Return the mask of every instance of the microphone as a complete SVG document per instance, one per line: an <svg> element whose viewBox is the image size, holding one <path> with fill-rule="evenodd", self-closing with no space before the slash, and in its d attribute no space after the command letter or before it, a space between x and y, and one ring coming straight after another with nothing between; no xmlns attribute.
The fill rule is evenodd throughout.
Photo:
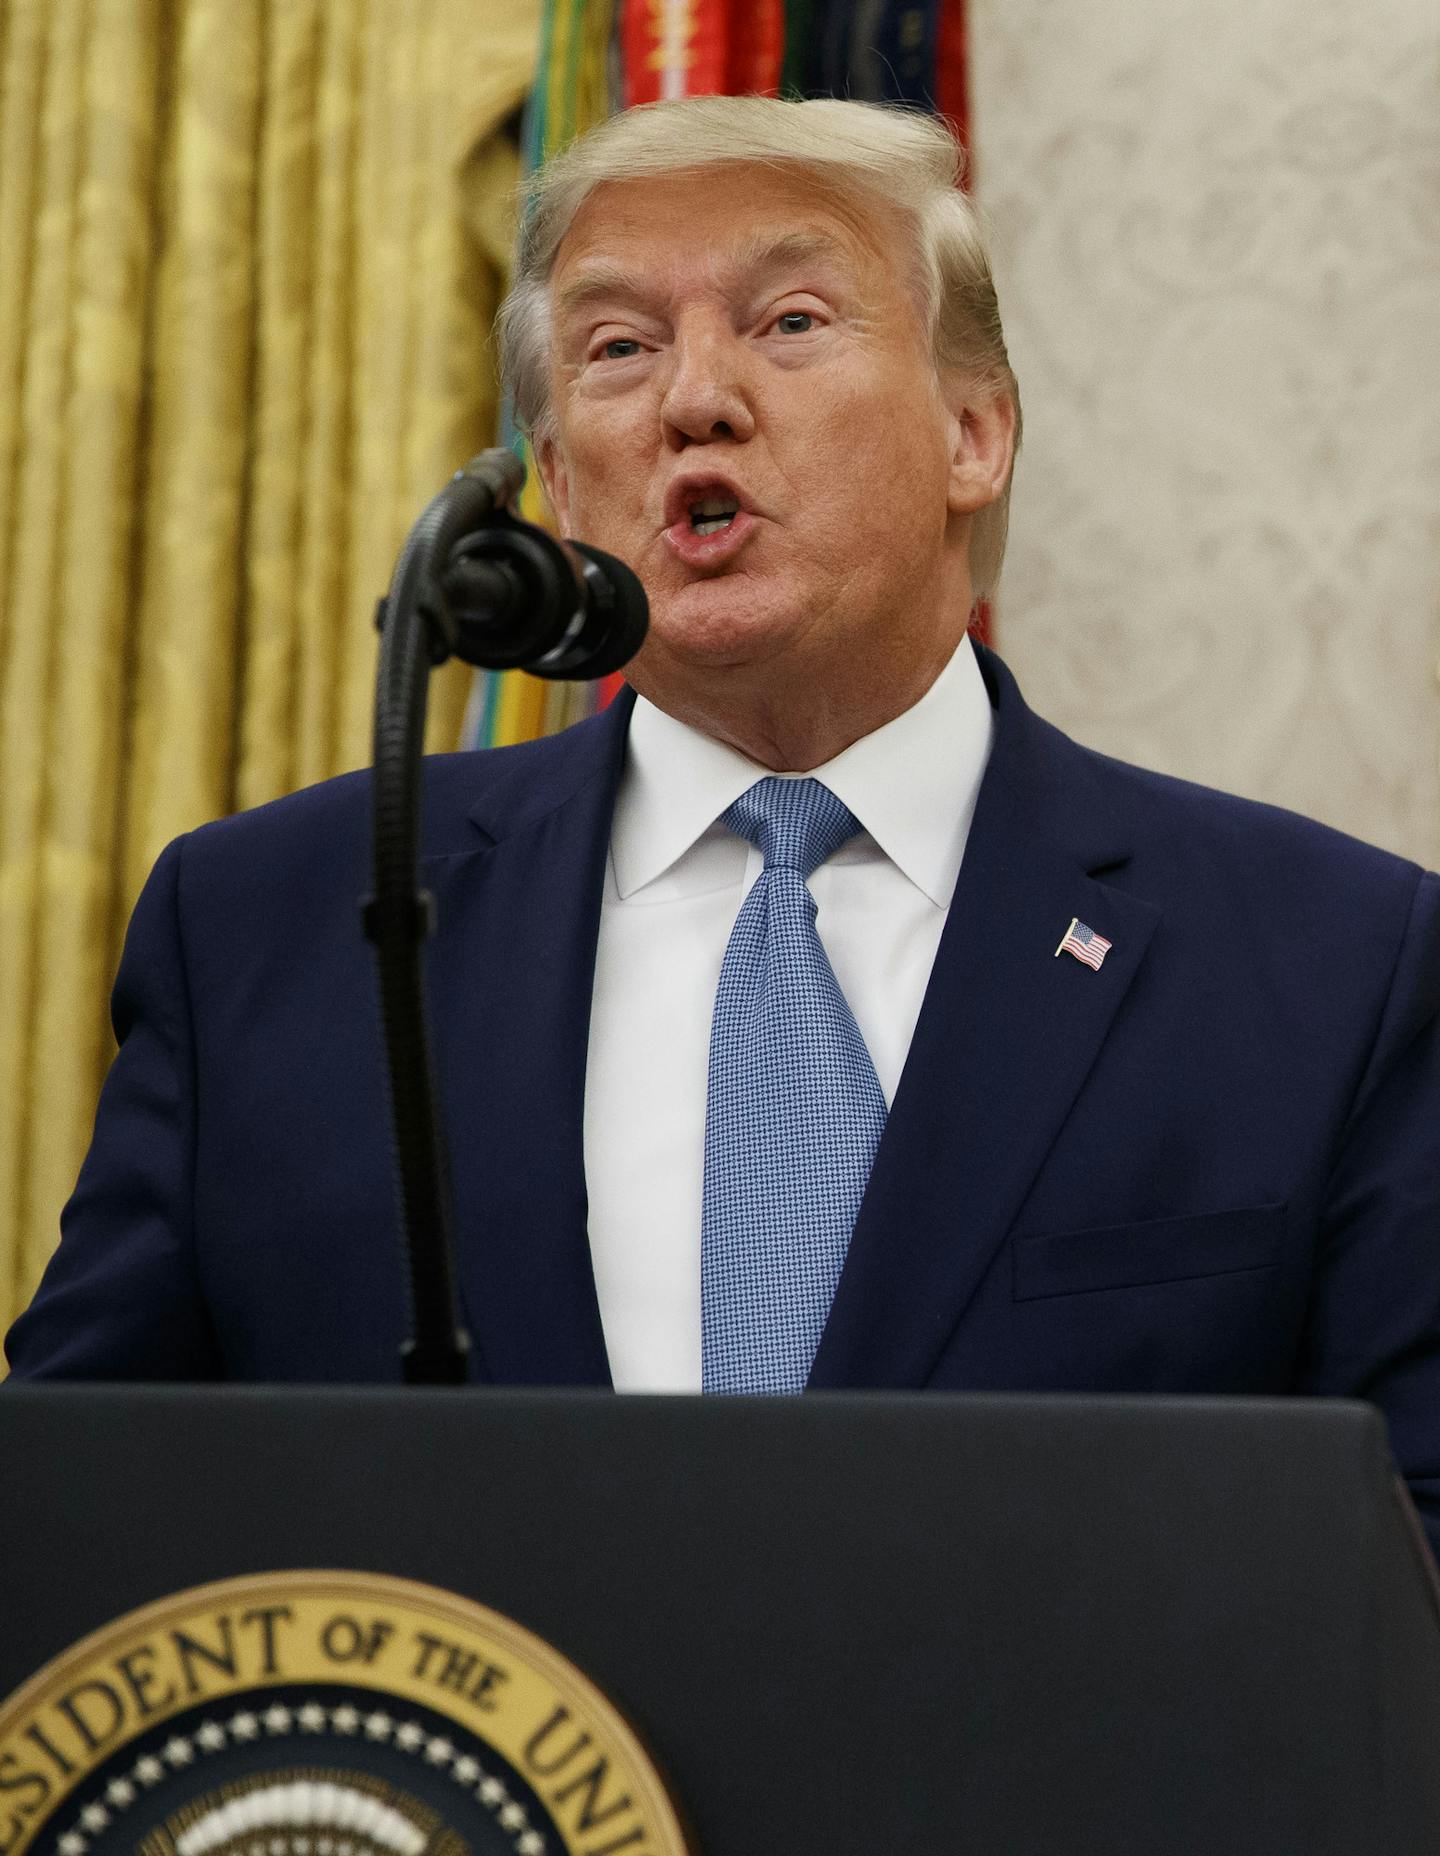
<svg viewBox="0 0 1440 1856"><path fill-rule="evenodd" d="M596 548L563 542L512 514L510 506L524 481L523 467L510 451L499 447L474 458L426 505L405 543L375 618L381 634L376 693L372 795L374 888L362 904L362 930L375 946L401 1223L410 1292L411 1335L402 1349L403 1373L409 1383L458 1384L467 1378L470 1341L459 1320L447 1150L431 1055L421 955L434 918L433 899L416 885L422 784L421 759L430 669L453 655L489 669L521 668L547 678L596 678L617 670L640 648L649 614L641 582L625 564Z"/></svg>
<svg viewBox="0 0 1440 1856"><path fill-rule="evenodd" d="M505 511L496 511L481 528L458 539L437 579L442 610L433 614L451 651L472 664L489 669L523 668L533 675L551 679L594 679L620 669L638 651L648 628L648 606L641 581L623 561L587 544L565 542Z"/></svg>

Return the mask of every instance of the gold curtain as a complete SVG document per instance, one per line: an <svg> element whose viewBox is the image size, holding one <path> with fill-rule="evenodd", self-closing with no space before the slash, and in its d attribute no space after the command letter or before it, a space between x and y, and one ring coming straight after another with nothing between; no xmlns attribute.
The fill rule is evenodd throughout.
<svg viewBox="0 0 1440 1856"><path fill-rule="evenodd" d="M501 131L532 79L540 0L0 0L0 1328L33 1293L85 1146L111 1043L105 1004L129 907L156 853L178 832L365 761L375 646L370 618L409 520L456 466L493 437L497 404L488 334L509 259L515 148ZM435 681L430 745L454 745L467 689L463 671Z"/></svg>

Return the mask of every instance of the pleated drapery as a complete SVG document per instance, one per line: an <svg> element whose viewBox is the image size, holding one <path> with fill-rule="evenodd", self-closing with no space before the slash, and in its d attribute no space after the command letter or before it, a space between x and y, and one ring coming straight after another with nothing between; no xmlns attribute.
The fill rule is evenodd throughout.
<svg viewBox="0 0 1440 1856"><path fill-rule="evenodd" d="M409 521L449 473L494 436L498 407L488 335L510 257L514 140L499 131L519 107L533 70L539 0L2 0L0 7L0 1326L27 1301L53 1245L112 1049L105 1004L129 907L156 853L180 831L366 761L374 660L373 610ZM455 744L468 686L460 669L434 682L430 746Z"/></svg>

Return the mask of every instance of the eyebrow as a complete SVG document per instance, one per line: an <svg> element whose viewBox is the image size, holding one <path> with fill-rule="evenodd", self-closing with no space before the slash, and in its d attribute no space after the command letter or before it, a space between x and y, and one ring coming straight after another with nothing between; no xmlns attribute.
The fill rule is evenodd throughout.
<svg viewBox="0 0 1440 1856"><path fill-rule="evenodd" d="M819 232L795 231L774 235L756 231L724 257L723 263L737 274L742 286L752 289L776 272L804 264L833 262L837 253L836 241ZM602 300L616 297L642 299L647 294L632 272L616 262L600 257L586 264L580 275L564 288L555 301L555 313L562 318Z"/></svg>

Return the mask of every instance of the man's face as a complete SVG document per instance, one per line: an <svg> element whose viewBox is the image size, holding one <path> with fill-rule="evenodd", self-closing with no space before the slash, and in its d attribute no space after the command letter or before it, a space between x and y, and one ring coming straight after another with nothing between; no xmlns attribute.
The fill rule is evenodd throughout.
<svg viewBox="0 0 1440 1856"><path fill-rule="evenodd" d="M555 439L540 446L540 464L564 531L624 557L642 577L651 603L651 632L631 679L664 706L671 687L736 668L779 665L823 678L844 662L892 665L904 677L912 660L926 659L932 676L964 628L969 609L955 610L956 522L997 494L992 471L974 469L965 410L940 394L906 245L896 231L805 175L740 164L597 187L563 239L553 274Z"/></svg>

